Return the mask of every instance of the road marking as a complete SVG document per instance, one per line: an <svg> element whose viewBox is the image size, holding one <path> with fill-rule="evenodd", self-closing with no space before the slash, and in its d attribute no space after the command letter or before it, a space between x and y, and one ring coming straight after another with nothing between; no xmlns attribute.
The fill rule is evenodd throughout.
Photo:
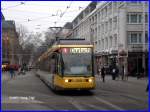
<svg viewBox="0 0 150 112"><path fill-rule="evenodd" d="M128 93L121 93L123 92L117 93L113 93L109 91L105 90L97 90L98 94L99 93L105 92L105 94L109 95L122 96L124 99L124 97L129 99L133 101L138 100L136 101L141 101L145 102L146 100L142 97L137 97L134 95L132 95Z"/></svg>
<svg viewBox="0 0 150 112"><path fill-rule="evenodd" d="M3 105L5 103L9 104L7 103L12 104L32 104L30 103L34 104L38 104L45 103L37 100L19 100L21 99L17 100L11 100L7 99L9 100L6 99L4 100L2 100Z"/></svg>
<svg viewBox="0 0 150 112"><path fill-rule="evenodd" d="M139 98L140 97L136 97L132 95L120 94L120 96L127 98L133 101L135 101L146 102L146 100L141 97ZM147 100L148 102L148 97Z"/></svg>
<svg viewBox="0 0 150 112"><path fill-rule="evenodd" d="M123 110L125 109L121 108L120 107L113 104L107 101L100 98L96 96L93 96L95 99L107 105L108 105L113 108L119 110Z"/></svg>
<svg viewBox="0 0 150 112"><path fill-rule="evenodd" d="M105 108L104 108L91 104L86 104L86 105L95 109L96 111L96 109L99 110L109 110Z"/></svg>
<svg viewBox="0 0 150 112"><path fill-rule="evenodd" d="M78 104L80 103L74 100L74 99L70 97L68 101L70 103L79 110L85 110L87 109L83 108L84 107L80 105L82 104ZM68 99L68 98L67 97L67 99Z"/></svg>

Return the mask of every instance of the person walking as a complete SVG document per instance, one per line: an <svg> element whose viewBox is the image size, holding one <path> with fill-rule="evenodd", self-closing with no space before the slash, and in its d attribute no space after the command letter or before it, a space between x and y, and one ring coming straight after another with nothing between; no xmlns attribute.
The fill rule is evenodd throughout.
<svg viewBox="0 0 150 112"><path fill-rule="evenodd" d="M121 66L120 72L121 76L121 78L123 81L125 77L124 72L124 66Z"/></svg>
<svg viewBox="0 0 150 112"><path fill-rule="evenodd" d="M115 80L115 74L116 70L115 67L112 67L111 71L112 79L113 80Z"/></svg>
<svg viewBox="0 0 150 112"><path fill-rule="evenodd" d="M105 70L104 65L101 70L101 76L104 83L105 81Z"/></svg>
<svg viewBox="0 0 150 112"><path fill-rule="evenodd" d="M101 70L100 66L96 67L99 69L97 70L99 77L101 74Z"/></svg>
<svg viewBox="0 0 150 112"><path fill-rule="evenodd" d="M113 66L111 72L112 76L112 80L115 80L118 75L119 70L118 70L117 66Z"/></svg>
<svg viewBox="0 0 150 112"><path fill-rule="evenodd" d="M10 70L10 74L11 80L14 76L15 78L15 72L13 67L11 66L10 65L9 72Z"/></svg>

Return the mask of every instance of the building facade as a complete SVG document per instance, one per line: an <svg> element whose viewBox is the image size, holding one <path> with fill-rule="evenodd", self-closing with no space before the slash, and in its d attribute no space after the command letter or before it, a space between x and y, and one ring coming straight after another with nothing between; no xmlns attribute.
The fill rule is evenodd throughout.
<svg viewBox="0 0 150 112"><path fill-rule="evenodd" d="M91 21L91 16L93 15L93 11L95 10L97 3L98 2L91 2L78 16L74 19L72 23L73 25L73 30L72 37L75 38L85 38L87 40L93 40L91 37L91 26L92 28L91 23L92 22L96 22L96 17L92 19L94 19L95 20Z"/></svg>
<svg viewBox="0 0 150 112"><path fill-rule="evenodd" d="M77 16L73 22L73 37L85 38L93 43L95 47L95 54L97 66L108 66L116 64L120 67L120 66L124 66L125 70L125 73L129 75L134 75L139 74L142 70L143 67L148 73L148 2L142 1L136 1L134 2L97 2L96 5L91 12L82 19L80 20L81 13ZM75 25L75 21L77 21L78 19L78 23L79 24ZM86 9L82 11L83 15L86 11Z"/></svg>
<svg viewBox="0 0 150 112"><path fill-rule="evenodd" d="M71 22L67 22L62 28L59 33L58 36L62 38L72 38L72 31L73 27Z"/></svg>
<svg viewBox="0 0 150 112"><path fill-rule="evenodd" d="M20 58L20 54L21 46L19 45L19 41L18 36L16 30L15 24L14 21L9 20L5 20L4 16L2 14L3 19L2 17L2 61L3 63L16 64L20 64L21 62Z"/></svg>

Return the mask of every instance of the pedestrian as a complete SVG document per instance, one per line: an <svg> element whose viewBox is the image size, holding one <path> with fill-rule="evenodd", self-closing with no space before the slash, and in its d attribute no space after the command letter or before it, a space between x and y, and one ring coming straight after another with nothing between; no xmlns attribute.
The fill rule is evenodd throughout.
<svg viewBox="0 0 150 112"><path fill-rule="evenodd" d="M125 76L124 73L124 66L121 66L120 71L121 78L123 81Z"/></svg>
<svg viewBox="0 0 150 112"><path fill-rule="evenodd" d="M149 85L147 83L146 92L150 91L149 90Z"/></svg>
<svg viewBox="0 0 150 112"><path fill-rule="evenodd" d="M11 65L9 69L11 78L11 80L14 76L15 78L15 72L13 67Z"/></svg>
<svg viewBox="0 0 150 112"><path fill-rule="evenodd" d="M24 75L25 75L25 67L23 65L21 68L21 74Z"/></svg>
<svg viewBox="0 0 150 112"><path fill-rule="evenodd" d="M23 65L19 67L18 75L22 75L20 74L25 75L25 69Z"/></svg>
<svg viewBox="0 0 150 112"><path fill-rule="evenodd" d="M98 74L100 77L101 73L101 69L99 65L98 67Z"/></svg>
<svg viewBox="0 0 150 112"><path fill-rule="evenodd" d="M119 69L117 65L116 67L116 71L115 75L116 73L115 78L116 76L119 81Z"/></svg>
<svg viewBox="0 0 150 112"><path fill-rule="evenodd" d="M101 74L103 82L105 82L105 70L104 65L101 70Z"/></svg>
<svg viewBox="0 0 150 112"><path fill-rule="evenodd" d="M112 80L115 80L118 75L119 70L118 69L116 66L113 66L111 72L112 76Z"/></svg>

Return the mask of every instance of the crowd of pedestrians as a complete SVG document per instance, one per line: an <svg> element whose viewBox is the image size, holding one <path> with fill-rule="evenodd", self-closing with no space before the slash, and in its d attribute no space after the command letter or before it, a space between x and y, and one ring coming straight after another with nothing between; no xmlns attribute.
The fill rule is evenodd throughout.
<svg viewBox="0 0 150 112"><path fill-rule="evenodd" d="M26 64L24 64L18 68L17 72L14 67L12 66L9 67L10 78L12 79L15 78L16 74L18 71L18 75L22 74L25 75L26 68L27 68Z"/></svg>
<svg viewBox="0 0 150 112"><path fill-rule="evenodd" d="M101 76L102 82L105 82L105 78L106 74L110 73L109 74L111 75L112 79L113 80L117 80L121 79L123 81L128 80L128 75L126 70L124 66L121 66L119 67L115 64L111 66L109 66L109 68L105 66L100 66L96 67L98 68L98 75ZM142 67L141 73L137 75L137 79L144 77L144 72L145 72L143 68ZM146 92L150 91L149 90L149 84L147 84L146 88Z"/></svg>

